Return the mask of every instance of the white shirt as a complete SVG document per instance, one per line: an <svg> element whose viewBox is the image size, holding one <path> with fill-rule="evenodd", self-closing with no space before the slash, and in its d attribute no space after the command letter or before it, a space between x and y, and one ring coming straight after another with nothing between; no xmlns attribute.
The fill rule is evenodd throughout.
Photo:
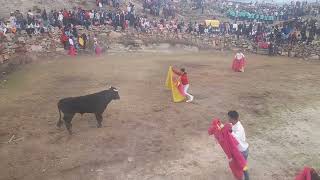
<svg viewBox="0 0 320 180"><path fill-rule="evenodd" d="M11 26L14 27L16 26L16 18L13 16L11 16L10 19Z"/></svg>
<svg viewBox="0 0 320 180"><path fill-rule="evenodd" d="M237 24L233 24L233 30L234 28L237 32L238 28L238 25Z"/></svg>
<svg viewBox="0 0 320 180"><path fill-rule="evenodd" d="M63 17L62 13L59 13L58 19L61 23L62 22L64 17Z"/></svg>
<svg viewBox="0 0 320 180"><path fill-rule="evenodd" d="M96 13L96 19L99 20L100 20L100 14L98 13Z"/></svg>
<svg viewBox="0 0 320 180"><path fill-rule="evenodd" d="M234 125L232 127L232 134L238 142L239 143L238 146L239 151L242 152L246 151L248 149L249 145L246 141L246 137L244 129L240 121L239 121Z"/></svg>
<svg viewBox="0 0 320 180"><path fill-rule="evenodd" d="M235 58L238 60L242 60L240 59L245 58L244 54L242 53L236 53Z"/></svg>
<svg viewBox="0 0 320 180"><path fill-rule="evenodd" d="M70 37L69 39L69 43L72 47L74 44L74 43L72 39Z"/></svg>
<svg viewBox="0 0 320 180"><path fill-rule="evenodd" d="M89 15L90 19L93 19L94 17L94 13L90 12Z"/></svg>

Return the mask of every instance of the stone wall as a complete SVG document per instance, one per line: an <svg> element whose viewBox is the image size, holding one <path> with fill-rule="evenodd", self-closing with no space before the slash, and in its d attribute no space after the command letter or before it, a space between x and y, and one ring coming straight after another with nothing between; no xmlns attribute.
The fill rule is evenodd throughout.
<svg viewBox="0 0 320 180"><path fill-rule="evenodd" d="M113 31L108 27L93 27L92 29L88 30L79 27L79 34L85 33L89 35L90 37L97 36L99 43L104 50L109 50L117 52L141 50L141 47L150 44L158 44L165 43L173 45L179 44L185 46L196 47L201 50L214 50L223 51L228 50L235 51L240 50L247 52L262 54L268 54L268 50L259 50L256 45L247 39L243 38L238 39L234 36L217 36L213 37L190 35L192 34L156 33L137 33L132 31L122 32L117 32ZM62 55L67 55L67 53L60 42L60 30L56 28L49 33L30 37L24 32L16 35L8 34L0 39L0 66L7 64L13 59L30 54L35 58L40 56L51 57ZM302 43L291 46L286 45L286 46L279 47L279 54L283 56L296 57L306 59L319 59L320 51L320 41L310 44L304 44ZM90 38L87 49L78 53L93 53L93 38Z"/></svg>

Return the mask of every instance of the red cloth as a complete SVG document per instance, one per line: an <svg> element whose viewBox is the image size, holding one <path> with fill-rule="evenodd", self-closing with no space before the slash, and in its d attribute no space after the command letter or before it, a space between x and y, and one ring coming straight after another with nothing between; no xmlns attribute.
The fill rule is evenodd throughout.
<svg viewBox="0 0 320 180"><path fill-rule="evenodd" d="M88 11L85 12L85 17L86 19L90 19L90 15Z"/></svg>
<svg viewBox="0 0 320 180"><path fill-rule="evenodd" d="M255 39L257 43L261 42L263 39L263 38L262 34L258 34L260 35L257 35Z"/></svg>
<svg viewBox="0 0 320 180"><path fill-rule="evenodd" d="M259 42L258 44L259 48L264 49L268 49L269 48L269 44L266 42Z"/></svg>
<svg viewBox="0 0 320 180"><path fill-rule="evenodd" d="M127 19L125 22L124 28L125 26L125 29L128 29L129 25L129 23Z"/></svg>
<svg viewBox="0 0 320 180"><path fill-rule="evenodd" d="M76 48L75 50L74 46L70 46L68 54L71 56L76 56L77 55Z"/></svg>
<svg viewBox="0 0 320 180"><path fill-rule="evenodd" d="M173 72L178 75L180 76L180 78L182 85L186 85L189 84L189 80L188 79L187 73L180 72L173 69Z"/></svg>
<svg viewBox="0 0 320 180"><path fill-rule="evenodd" d="M68 41L68 37L64 34L66 33L62 33L61 37L60 38L61 43L63 44Z"/></svg>
<svg viewBox="0 0 320 180"><path fill-rule="evenodd" d="M295 180L311 180L311 173L312 169L308 167L306 167L296 176Z"/></svg>
<svg viewBox="0 0 320 180"><path fill-rule="evenodd" d="M208 134L210 135L214 135L214 136L222 148L226 155L229 160L229 166L233 174L236 179L241 180L243 179L243 172L247 167L247 163L240 151L238 150L237 145L239 144L236 139L235 139L231 133L232 129L232 125L228 123L224 125L222 125L219 119L213 119L211 125L208 130Z"/></svg>
<svg viewBox="0 0 320 180"><path fill-rule="evenodd" d="M239 60L235 58L233 61L232 68L235 72L242 72L244 71L245 63L245 58L242 58Z"/></svg>
<svg viewBox="0 0 320 180"><path fill-rule="evenodd" d="M98 56L101 55L102 51L102 48L101 50L100 46L97 45L95 49L96 56L97 54Z"/></svg>
<svg viewBox="0 0 320 180"><path fill-rule="evenodd" d="M63 17L66 19L70 18L69 17L69 13L66 11L63 12Z"/></svg>

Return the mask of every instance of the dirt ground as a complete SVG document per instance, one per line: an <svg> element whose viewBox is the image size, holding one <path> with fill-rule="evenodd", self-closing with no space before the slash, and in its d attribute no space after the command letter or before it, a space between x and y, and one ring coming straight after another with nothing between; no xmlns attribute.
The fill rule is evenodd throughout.
<svg viewBox="0 0 320 180"><path fill-rule="evenodd" d="M293 180L295 173L306 165L320 169L320 90L320 62L252 55L248 55L248 66L245 73L235 73L230 70L232 54L208 52L194 53L170 53L139 53L111 55L95 58L84 58L53 60L46 60L28 65L22 69L10 75L7 82L0 86L0 180L214 180L233 180L227 164L227 160L219 145L206 132L212 118L217 117L226 120L227 110L236 110L240 112L242 122L247 132L247 138L250 145L249 165L251 178L255 180ZM104 115L103 128L97 129L95 117L89 114L83 116L77 115L73 120L73 135L69 136L65 128L57 129L56 124L59 116L56 103L60 98L87 94L106 89L106 84L118 87L121 99L110 104ZM164 84L169 65L186 68L191 82L191 91L195 98L194 103L172 103L170 92L165 89ZM13 141L7 143L13 135Z"/></svg>

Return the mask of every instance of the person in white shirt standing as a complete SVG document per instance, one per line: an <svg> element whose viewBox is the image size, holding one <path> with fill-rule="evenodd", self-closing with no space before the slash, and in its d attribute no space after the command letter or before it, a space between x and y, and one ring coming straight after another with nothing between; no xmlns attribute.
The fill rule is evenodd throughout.
<svg viewBox="0 0 320 180"><path fill-rule="evenodd" d="M246 141L246 138L245 131L240 121L239 120L239 113L236 111L229 111L228 113L229 121L232 125L232 134L238 142L239 143L238 146L239 151L240 151L246 160L247 160L249 153L249 145ZM244 171L244 180L249 180L249 177L248 170L246 171Z"/></svg>

